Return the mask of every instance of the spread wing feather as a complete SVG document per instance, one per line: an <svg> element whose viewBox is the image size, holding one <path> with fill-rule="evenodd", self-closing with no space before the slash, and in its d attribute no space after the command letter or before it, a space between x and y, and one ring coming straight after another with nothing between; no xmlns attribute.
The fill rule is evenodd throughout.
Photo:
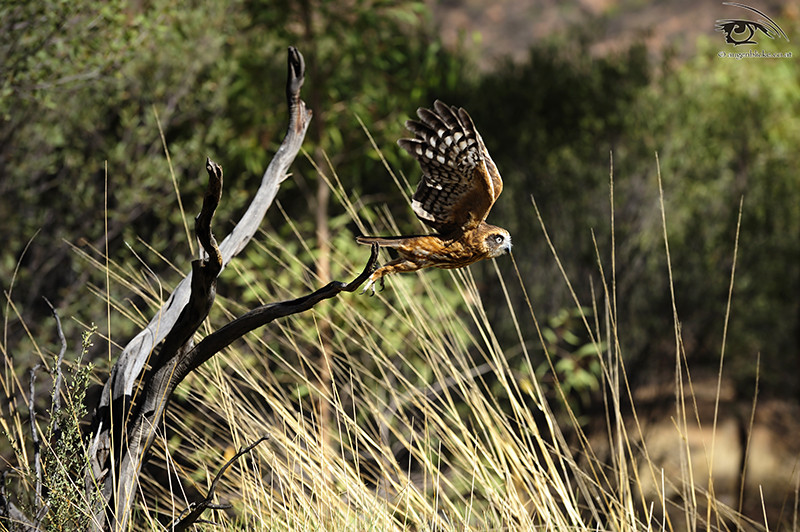
<svg viewBox="0 0 800 532"><path fill-rule="evenodd" d="M420 108L417 113L421 121L408 120L405 126L415 135L415 139L400 139L398 144L416 158L423 172L422 180L412 198L412 207L417 216L425 223L441 233L472 229L485 220L494 202L502 190L502 180L489 154L468 113L463 109L449 106L437 100L433 110Z"/></svg>

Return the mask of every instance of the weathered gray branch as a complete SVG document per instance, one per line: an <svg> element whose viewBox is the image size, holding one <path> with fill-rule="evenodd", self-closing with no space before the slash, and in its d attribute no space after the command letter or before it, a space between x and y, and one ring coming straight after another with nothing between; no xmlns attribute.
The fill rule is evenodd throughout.
<svg viewBox="0 0 800 532"><path fill-rule="evenodd" d="M92 494L99 486L100 496L92 527L97 530L124 529L127 523L140 469L173 386L158 378L161 372L186 356L192 349L192 338L214 300L216 278L225 265L244 248L255 233L274 198L301 146L312 116L299 95L304 79L304 62L300 52L291 46L288 54L287 103L289 111L289 124L286 135L265 173L250 206L230 234L217 246L210 229L210 223L221 193L222 175L221 168L208 160L209 185L201 213L196 221L196 231L208 258L192 262L192 271L177 287L151 321L125 348L111 372L94 413L95 423L89 449L90 467L85 477L87 494ZM143 372L148 364L146 390L134 392L143 380ZM158 355L153 357L154 347L163 341Z"/></svg>
<svg viewBox="0 0 800 532"><path fill-rule="evenodd" d="M287 101L290 118L286 136L263 176L261 184L247 210L230 234L225 238L220 246L223 267L245 247L257 230L298 152L301 146L312 115L298 95L304 81L304 61L298 49L289 47L289 74L287 82ZM146 327L130 341L124 349L109 379L106 391L113 392L113 396L130 395L136 381L153 349L173 327L183 307L188 302L191 284L190 273L176 288L163 306ZM104 397L108 398L109 394L103 393Z"/></svg>
<svg viewBox="0 0 800 532"><path fill-rule="evenodd" d="M67 347L67 343L63 331L59 315L55 308L47 298L43 298L50 309L56 322L57 332L60 343L60 350L57 356L54 370L55 374L52 395L52 406L51 419L56 419L55 423L58 423L56 414L61 410L61 388L63 384L63 371L62 373L63 361ZM57 425L52 427L56 430L58 429Z"/></svg>
<svg viewBox="0 0 800 532"><path fill-rule="evenodd" d="M209 313L215 298L217 277L222 268L221 254L211 229L211 220L221 197L223 176L222 167L207 158L206 168L209 180L201 211L195 221L195 232L208 258L192 261L191 291L189 301L183 308L174 326L166 336L157 355L151 357L150 366L138 392L138 404L126 409L121 440L116 449L116 461L119 465L116 492L112 493L109 485L103 495L113 496L115 509L109 520L117 519L120 529L124 527L126 517L130 509L142 463L147 455L155 437L155 432L173 390L161 383L159 376L163 369L174 366L173 361L192 347L193 343L192 337Z"/></svg>
<svg viewBox="0 0 800 532"><path fill-rule="evenodd" d="M41 444L36 423L35 404L34 406L35 396L35 384L36 372L42 364L37 364L30 370L29 395L29 416L33 450L34 456L34 469L36 477L34 507L38 513L42 505L42 478L41 455Z"/></svg>

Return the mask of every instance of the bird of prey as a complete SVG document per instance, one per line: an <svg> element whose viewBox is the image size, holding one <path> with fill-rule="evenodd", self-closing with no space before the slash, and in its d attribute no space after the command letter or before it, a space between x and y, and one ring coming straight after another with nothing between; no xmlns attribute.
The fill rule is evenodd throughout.
<svg viewBox="0 0 800 532"><path fill-rule="evenodd" d="M415 135L414 139L400 139L397 144L417 159L423 173L422 178L412 198L412 209L420 220L434 230L434 234L414 236L358 236L357 241L363 244L394 248L400 257L378 268L370 277L362 293L371 289L374 295L377 280L383 288L384 276L400 272L410 272L425 268L434 267L447 269L460 268L481 260L500 256L511 250L511 238L507 230L487 223L486 219L503 186L501 177L469 115L464 109L447 105L437 99L432 109L420 108L417 113L420 121L408 120L405 126Z"/></svg>

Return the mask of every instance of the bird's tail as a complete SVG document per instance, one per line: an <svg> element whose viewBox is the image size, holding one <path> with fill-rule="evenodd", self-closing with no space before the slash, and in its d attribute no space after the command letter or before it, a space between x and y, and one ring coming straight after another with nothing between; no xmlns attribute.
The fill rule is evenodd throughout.
<svg viewBox="0 0 800 532"><path fill-rule="evenodd" d="M391 237L369 236L362 236L364 235L356 237L357 242L361 244L370 245L376 242L381 247L390 247L394 248L403 243L408 237Z"/></svg>

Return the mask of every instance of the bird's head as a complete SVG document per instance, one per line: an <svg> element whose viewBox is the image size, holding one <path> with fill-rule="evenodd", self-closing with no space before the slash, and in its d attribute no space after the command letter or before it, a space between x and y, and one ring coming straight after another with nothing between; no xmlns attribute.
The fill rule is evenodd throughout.
<svg viewBox="0 0 800 532"><path fill-rule="evenodd" d="M510 235L508 231L502 228L493 226L488 226L484 237L483 244L485 247L490 258L495 258L510 252L512 247L512 243Z"/></svg>

